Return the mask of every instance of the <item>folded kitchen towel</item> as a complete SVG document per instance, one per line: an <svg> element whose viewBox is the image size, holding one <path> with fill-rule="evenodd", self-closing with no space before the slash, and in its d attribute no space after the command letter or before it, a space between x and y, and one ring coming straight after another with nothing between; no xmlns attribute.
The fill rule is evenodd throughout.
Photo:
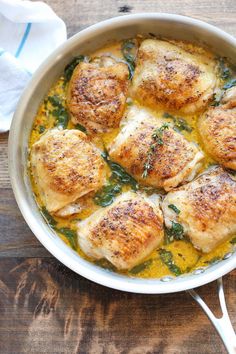
<svg viewBox="0 0 236 354"><path fill-rule="evenodd" d="M49 6L42 2L36 2L17 0L0 0L0 133L9 130L12 117L19 98L24 88L31 77L32 74L49 54L67 38L66 27L64 23L53 11Z"/></svg>

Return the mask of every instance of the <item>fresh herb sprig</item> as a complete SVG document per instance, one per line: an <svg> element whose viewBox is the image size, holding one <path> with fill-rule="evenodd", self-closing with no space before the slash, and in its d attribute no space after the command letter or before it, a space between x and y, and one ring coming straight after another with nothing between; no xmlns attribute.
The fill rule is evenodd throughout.
<svg viewBox="0 0 236 354"><path fill-rule="evenodd" d="M144 169L142 174L142 178L147 178L147 177L149 173L153 168L153 155L158 145L161 146L164 144L163 138L163 134L166 129L169 129L169 125L166 123L164 123L160 128L156 128L153 133L152 136L152 142L147 153L147 157L145 162L144 165Z"/></svg>

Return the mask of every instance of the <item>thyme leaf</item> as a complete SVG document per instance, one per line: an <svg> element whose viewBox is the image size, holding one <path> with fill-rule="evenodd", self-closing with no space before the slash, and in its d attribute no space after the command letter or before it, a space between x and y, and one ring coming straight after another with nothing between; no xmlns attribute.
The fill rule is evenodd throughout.
<svg viewBox="0 0 236 354"><path fill-rule="evenodd" d="M169 125L166 123L164 123L160 128L156 128L153 133L152 135L152 139L153 141L149 148L148 153L147 151L147 156L146 160L144 164L144 169L142 174L142 178L147 178L148 175L151 170L152 170L153 166L153 153L154 153L157 146L160 145L160 146L164 144L163 139L163 132L167 129L169 129Z"/></svg>

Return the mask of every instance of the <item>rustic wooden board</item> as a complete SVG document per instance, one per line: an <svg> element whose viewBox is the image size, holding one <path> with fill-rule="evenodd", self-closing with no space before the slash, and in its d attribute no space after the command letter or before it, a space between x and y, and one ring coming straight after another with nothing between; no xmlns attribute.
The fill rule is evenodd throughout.
<svg viewBox="0 0 236 354"><path fill-rule="evenodd" d="M7 164L7 144L8 134L1 134L0 139L0 353L6 354L31 353L95 353L150 354L159 353L198 354L225 353L224 349L217 335L208 320L188 294L183 293L158 296L129 294L105 288L88 281L65 268L46 251L33 235L24 221L16 204L10 185ZM69 37L89 25L104 19L128 13L147 12L168 12L186 15L201 19L218 26L236 36L236 0L217 0L213 2L206 0L171 0L167 1L155 0L146 1L136 0L123 1L119 0L92 0L88 1L76 0L67 1L59 0L46 0L66 23ZM224 278L225 289L229 310L234 326L236 326L236 270ZM201 294L208 299L210 306L216 310L217 302L214 292L214 283L200 289Z"/></svg>
<svg viewBox="0 0 236 354"><path fill-rule="evenodd" d="M206 317L193 301L188 294L184 293L164 295L139 295L119 292L97 285L77 276L53 259L21 258L1 258L0 263L0 333L1 353L92 353L96 354L113 353L131 354L156 353L177 353L186 354L215 353L219 354L224 352L222 344ZM234 309L236 300L236 286L235 281L236 271L225 277L225 288L229 309ZM214 282L201 289L213 308L217 308L217 301L214 295ZM233 311L230 311L235 325L236 321Z"/></svg>

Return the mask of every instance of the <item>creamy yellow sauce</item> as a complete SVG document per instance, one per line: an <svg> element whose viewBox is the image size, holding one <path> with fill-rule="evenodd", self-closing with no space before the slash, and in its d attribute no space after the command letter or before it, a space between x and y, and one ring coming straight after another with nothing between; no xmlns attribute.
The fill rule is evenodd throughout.
<svg viewBox="0 0 236 354"><path fill-rule="evenodd" d="M161 245L161 247L172 252L174 264L178 266L183 273L191 271L197 268L209 265L212 261L223 258L226 253L231 252L234 246L231 240L236 237L234 236L208 254L203 254L195 249L191 243L183 240L175 241L168 245ZM65 101L67 86L62 76L50 90L46 96L44 102L41 103L34 121L29 141L30 148L46 131L53 128L55 124L55 118L50 112L53 107L46 101L48 96L56 95L60 97L65 105ZM146 268L135 274L127 271L122 273L126 275L147 278L157 278L168 275L174 275L162 261L157 249L144 261L152 260ZM205 154L205 160L201 172L207 168L211 164L215 162L206 152L200 138L197 128L198 115L181 115L177 112L171 112L172 115L184 118L193 129L192 132L180 131L189 141L193 141L200 145ZM57 221L57 228L63 228L67 227L76 231L76 224L78 221L86 218L99 208L102 208L95 204L91 196L88 196L88 202L89 206L80 213L66 218L62 218L55 216L52 217ZM92 140L95 145L102 150L109 145L119 132L119 129L112 129L109 133L99 134ZM122 58L121 43L116 43L99 50L89 57L94 57L106 54L110 54L117 57ZM37 187L29 170L31 178L32 186L36 201L41 209L43 204ZM114 268L106 261L94 262L106 268ZM93 261L86 256L78 246L77 252L80 256L88 260ZM159 118L163 118L164 111L152 112ZM65 243L70 246L68 239L62 234L58 233ZM67 129L73 129L74 125L69 121ZM165 118L165 122L173 122L172 118ZM123 192L131 187L125 186L124 185ZM39 127L43 127L44 131Z"/></svg>

